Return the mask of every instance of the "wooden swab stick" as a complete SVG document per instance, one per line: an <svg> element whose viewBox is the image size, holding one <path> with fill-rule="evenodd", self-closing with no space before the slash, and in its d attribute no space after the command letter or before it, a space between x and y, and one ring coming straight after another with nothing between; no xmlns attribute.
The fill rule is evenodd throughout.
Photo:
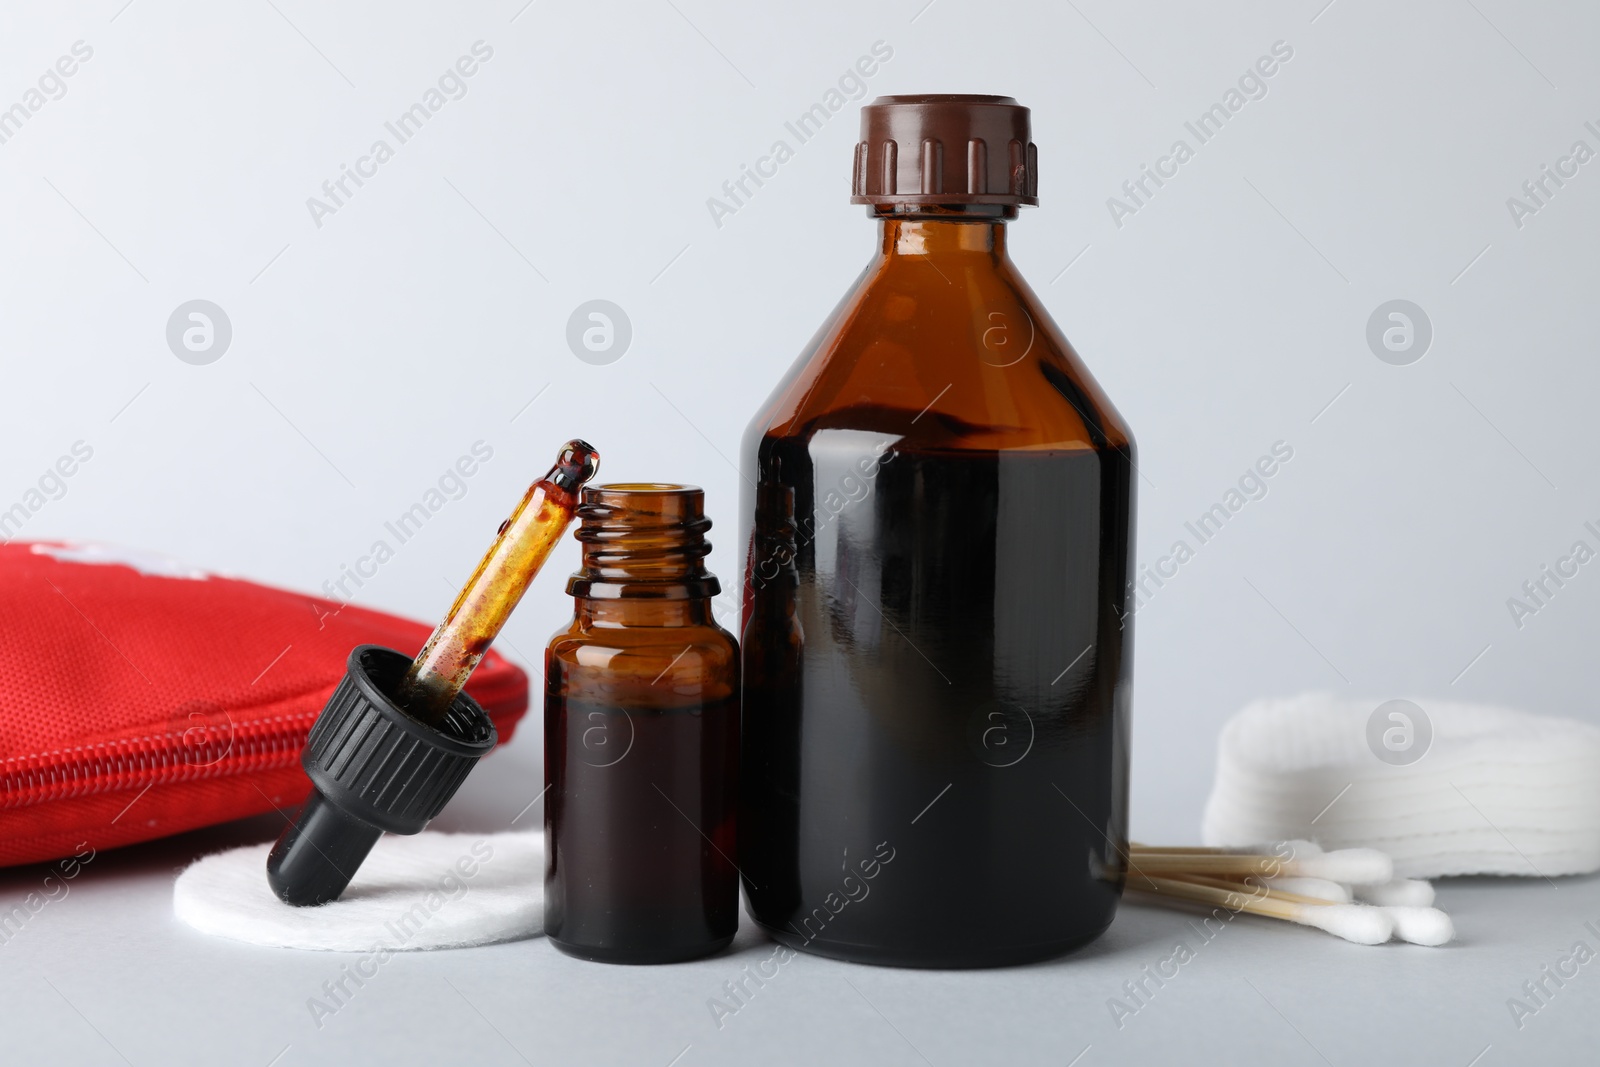
<svg viewBox="0 0 1600 1067"><path fill-rule="evenodd" d="M1186 874L1177 880L1238 892L1257 899L1278 900L1296 904L1325 906L1339 902L1307 895L1276 887L1268 880L1256 880L1256 884L1233 881L1196 874Z"/></svg>
<svg viewBox="0 0 1600 1067"><path fill-rule="evenodd" d="M1314 842L1306 840L1288 840L1279 842L1268 842L1241 847L1173 846L1150 846L1135 842L1129 842L1129 849L1134 854L1169 855L1284 855L1307 856L1322 854L1323 850Z"/></svg>
<svg viewBox="0 0 1600 1067"><path fill-rule="evenodd" d="M1268 877L1294 876L1320 878L1342 883L1364 885L1386 883L1393 878L1393 863L1386 854L1372 849L1347 849L1307 856L1256 855L1201 852L1167 853L1131 852L1128 863L1131 871L1150 876L1161 876L1194 873L1234 877L1253 875Z"/></svg>
<svg viewBox="0 0 1600 1067"><path fill-rule="evenodd" d="M1269 889L1301 896L1326 903L1352 903L1354 898L1350 888L1340 883L1325 879L1287 876L1261 878L1254 875L1240 876L1223 876L1228 882L1242 882L1248 886L1259 883ZM1371 900L1363 900L1362 903L1377 903Z"/></svg>
<svg viewBox="0 0 1600 1067"><path fill-rule="evenodd" d="M1130 870L1154 876L1175 876L1187 873L1199 873L1213 875L1231 875L1236 877L1286 875L1285 860L1276 856L1204 854L1200 853L1155 853L1131 852Z"/></svg>
<svg viewBox="0 0 1600 1067"><path fill-rule="evenodd" d="M1394 931L1394 920L1381 909L1366 906L1320 903L1307 905L1273 898L1270 894L1263 898L1233 889L1223 889L1174 878L1163 877L1128 883L1128 889L1165 902L1180 900L1222 907L1234 912L1240 912L1312 926L1359 944L1376 944L1389 940Z"/></svg>

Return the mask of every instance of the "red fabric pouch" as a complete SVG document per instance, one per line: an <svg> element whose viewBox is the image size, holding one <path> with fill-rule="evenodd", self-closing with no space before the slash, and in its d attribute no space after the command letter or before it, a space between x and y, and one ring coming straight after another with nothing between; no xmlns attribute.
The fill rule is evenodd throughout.
<svg viewBox="0 0 1600 1067"><path fill-rule="evenodd" d="M311 787L298 761L309 731L356 645L373 642L413 654L428 637L429 627L390 615L184 567L164 558L95 545L17 541L0 547L0 867L129 844L300 804ZM504 744L528 706L526 673L491 651L466 687L492 717Z"/></svg>

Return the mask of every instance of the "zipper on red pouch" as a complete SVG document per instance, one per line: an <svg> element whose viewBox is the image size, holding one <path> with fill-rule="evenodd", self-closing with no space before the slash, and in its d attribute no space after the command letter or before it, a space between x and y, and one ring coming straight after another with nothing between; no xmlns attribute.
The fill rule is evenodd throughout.
<svg viewBox="0 0 1600 1067"><path fill-rule="evenodd" d="M325 690L311 711L265 716L238 724L224 709L196 714L192 722L145 737L109 741L0 760L0 810L28 807L57 800L110 792L144 789L164 784L280 770L297 764L309 733L320 713ZM525 709L528 685L521 675L511 674L473 692L503 735Z"/></svg>
<svg viewBox="0 0 1600 1067"><path fill-rule="evenodd" d="M296 763L318 711L280 716L239 726L228 723L199 728L195 727L139 738L105 742L0 761L0 809L26 807L61 799L209 778L280 769Z"/></svg>

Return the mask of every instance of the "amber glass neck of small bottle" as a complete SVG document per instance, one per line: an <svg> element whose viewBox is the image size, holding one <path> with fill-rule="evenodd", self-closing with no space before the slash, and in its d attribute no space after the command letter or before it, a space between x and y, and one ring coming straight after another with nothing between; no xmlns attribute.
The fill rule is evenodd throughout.
<svg viewBox="0 0 1600 1067"><path fill-rule="evenodd" d="M582 566L569 582L568 592L575 597L578 623L599 626L653 626L702 625L711 622L709 600L721 590L718 581L704 566L711 547L705 536L712 523L704 514L704 492L696 486L661 483L619 483L586 488L577 515L581 523L576 535L582 546Z"/></svg>

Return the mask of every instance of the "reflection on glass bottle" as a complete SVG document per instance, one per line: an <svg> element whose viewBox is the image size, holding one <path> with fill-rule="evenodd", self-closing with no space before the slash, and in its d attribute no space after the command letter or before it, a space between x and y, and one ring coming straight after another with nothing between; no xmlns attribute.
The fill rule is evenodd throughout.
<svg viewBox="0 0 1600 1067"><path fill-rule="evenodd" d="M757 533L748 542L744 628L740 648L750 648L741 669L755 672L745 697L764 709L760 716L741 719L741 808L738 832L758 839L793 840L798 832L799 735L797 731L804 684L800 669L804 630L796 615L798 574L795 563L797 549L792 488L769 482L756 486ZM792 869L773 882L773 888L793 884ZM757 789L745 788L759 782Z"/></svg>

